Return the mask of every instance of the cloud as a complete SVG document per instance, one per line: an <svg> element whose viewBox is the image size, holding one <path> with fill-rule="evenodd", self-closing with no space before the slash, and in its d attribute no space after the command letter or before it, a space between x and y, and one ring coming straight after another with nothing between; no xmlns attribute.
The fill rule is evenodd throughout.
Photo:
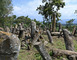
<svg viewBox="0 0 77 60"><path fill-rule="evenodd" d="M62 0L67 4L73 3L77 2L77 0L72 0L74 1L68 0Z"/></svg>
<svg viewBox="0 0 77 60"><path fill-rule="evenodd" d="M36 9L41 3L42 5L42 0L30 0L30 1L24 4L20 5L21 4L17 5L19 4L16 5L16 4L12 7L14 7L13 10L14 8L13 14L17 15L18 16L27 16L27 15L32 19L36 18L36 19L41 21L42 20L43 20L41 15L38 14L38 10L37 12ZM77 2L76 0L70 1L72 0L64 0L66 4L66 5L63 9L62 7L60 11L59 11L62 15L61 19L73 19L71 18L76 19L76 15L74 13L76 9L77 11L77 4L73 4Z"/></svg>
<svg viewBox="0 0 77 60"><path fill-rule="evenodd" d="M62 7L60 11L59 11L62 15L61 19L73 19L71 18L76 19L76 15L74 13L76 9L77 11L77 5L66 5L63 9Z"/></svg>
<svg viewBox="0 0 77 60"><path fill-rule="evenodd" d="M41 4L42 4L41 0L32 0L34 1L30 1L29 3L18 6L14 6L13 10L14 8L13 14L16 14L18 16L23 16L21 15L26 16L28 15L30 18L34 19L34 18L38 19L38 17L41 18L42 21L42 19L41 15L38 14L38 11L36 11L37 7Z"/></svg>

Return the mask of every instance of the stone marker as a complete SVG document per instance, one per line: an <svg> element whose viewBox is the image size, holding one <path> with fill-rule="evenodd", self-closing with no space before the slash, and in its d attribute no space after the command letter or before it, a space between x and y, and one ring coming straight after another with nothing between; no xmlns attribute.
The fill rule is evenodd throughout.
<svg viewBox="0 0 77 60"><path fill-rule="evenodd" d="M38 51L44 60L52 60L50 56L46 50L44 44L40 43L41 42L36 42L34 46Z"/></svg>
<svg viewBox="0 0 77 60"><path fill-rule="evenodd" d="M72 34L73 35L75 36L76 32L76 27L74 27Z"/></svg>
<svg viewBox="0 0 77 60"><path fill-rule="evenodd" d="M18 37L16 35L9 33L1 31L0 32L0 60L17 60L18 55L20 50L20 41Z"/></svg>
<svg viewBox="0 0 77 60"><path fill-rule="evenodd" d="M69 50L74 51L74 46L72 37L70 36L70 32L66 29L63 30L63 31L65 44L66 48L66 50Z"/></svg>
<svg viewBox="0 0 77 60"><path fill-rule="evenodd" d="M62 37L62 26L60 22L59 24L59 28L58 32L60 32L60 34L58 35L58 39L61 35Z"/></svg>
<svg viewBox="0 0 77 60"><path fill-rule="evenodd" d="M18 25L16 24L13 29L13 33L16 34L17 32Z"/></svg>
<svg viewBox="0 0 77 60"><path fill-rule="evenodd" d="M24 38L25 37L25 33L24 30L20 30L19 32L19 36L17 37L21 38Z"/></svg>
<svg viewBox="0 0 77 60"><path fill-rule="evenodd" d="M48 38L50 43L53 43L53 40L49 30L47 30L47 32Z"/></svg>
<svg viewBox="0 0 77 60"><path fill-rule="evenodd" d="M66 49L67 50L74 51L74 46L72 37L70 33L67 29L63 29L64 38ZM69 56L66 57L70 60L70 57L72 57L73 60L77 58L73 57L71 56L73 55Z"/></svg>
<svg viewBox="0 0 77 60"><path fill-rule="evenodd" d="M24 29L21 23L19 23L19 36L17 37L22 38L24 37L25 39L24 33L25 35Z"/></svg>
<svg viewBox="0 0 77 60"><path fill-rule="evenodd" d="M5 27L5 32L10 32L10 31L9 27Z"/></svg>
<svg viewBox="0 0 77 60"><path fill-rule="evenodd" d="M69 55L69 60L76 60L76 56L75 55L71 55L70 57Z"/></svg>
<svg viewBox="0 0 77 60"><path fill-rule="evenodd" d="M33 39L35 34L36 28L36 24L33 20L31 23L31 38Z"/></svg>
<svg viewBox="0 0 77 60"><path fill-rule="evenodd" d="M11 24L10 29L11 34L13 30L13 26Z"/></svg>
<svg viewBox="0 0 77 60"><path fill-rule="evenodd" d="M38 42L39 37L40 39L41 34L37 34L39 35L35 36L32 43L36 49L37 49L41 56L42 56L43 60L52 60L50 56L46 50L46 49L43 43L42 42Z"/></svg>
<svg viewBox="0 0 77 60"><path fill-rule="evenodd" d="M59 32L63 31L62 30L62 26L60 22L59 24Z"/></svg>

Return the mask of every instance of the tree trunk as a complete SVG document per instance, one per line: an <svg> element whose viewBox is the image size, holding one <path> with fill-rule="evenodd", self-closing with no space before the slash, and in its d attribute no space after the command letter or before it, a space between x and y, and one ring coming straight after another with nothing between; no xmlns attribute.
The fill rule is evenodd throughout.
<svg viewBox="0 0 77 60"><path fill-rule="evenodd" d="M56 16L57 15L53 14L52 26L52 31L55 32L56 26L56 18L55 20Z"/></svg>

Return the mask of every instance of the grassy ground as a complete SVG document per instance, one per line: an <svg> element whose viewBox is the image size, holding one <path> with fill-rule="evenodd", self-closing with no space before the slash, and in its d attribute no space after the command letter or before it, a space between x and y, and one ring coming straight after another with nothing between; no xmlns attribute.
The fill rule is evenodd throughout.
<svg viewBox="0 0 77 60"><path fill-rule="evenodd" d="M25 49L23 51L21 48L20 54L19 52L18 60L44 60L42 58L38 52L34 47L31 47L31 50L29 51ZM54 35L53 40L54 44L53 45L49 43L47 44L45 45L47 46L45 46L49 54L50 54L51 51L49 50L52 48L56 48L60 49L65 50L65 47L64 40L61 36L59 39L56 35L56 38ZM74 47L75 47L75 51L77 51L77 37L73 37ZM47 35L42 35L43 37L42 42L45 43L43 42L48 41L48 39ZM60 59L56 59L59 60L63 57L58 58Z"/></svg>

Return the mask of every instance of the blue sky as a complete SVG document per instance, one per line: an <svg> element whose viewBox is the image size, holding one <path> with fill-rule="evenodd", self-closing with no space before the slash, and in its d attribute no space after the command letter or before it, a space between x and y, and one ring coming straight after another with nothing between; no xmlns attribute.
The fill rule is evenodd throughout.
<svg viewBox="0 0 77 60"><path fill-rule="evenodd" d="M42 0L12 0L13 7L14 11L13 9L13 14L19 16L27 16L28 15L31 19L35 19L34 18L40 21L44 20L43 19L42 17L44 16L38 14L38 10L37 12L36 9L41 3L42 5ZM63 22L67 20L73 19L77 19L76 13L75 15L74 13L76 9L77 11L77 0L72 0L74 1L68 0L64 0L66 4L65 7L60 9L59 12L63 15L61 16L62 22Z"/></svg>

